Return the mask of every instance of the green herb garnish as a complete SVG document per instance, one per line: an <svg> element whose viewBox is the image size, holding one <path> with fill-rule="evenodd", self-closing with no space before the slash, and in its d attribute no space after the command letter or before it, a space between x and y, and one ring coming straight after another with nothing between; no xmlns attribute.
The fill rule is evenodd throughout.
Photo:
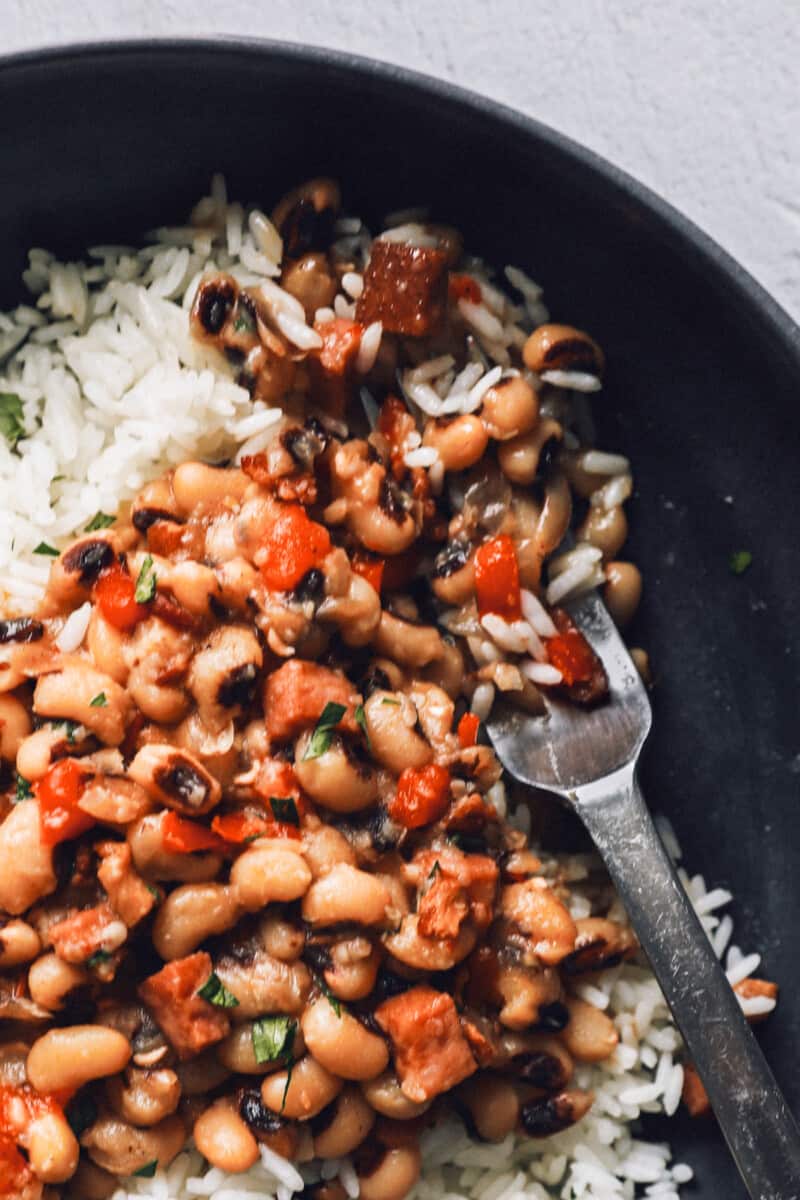
<svg viewBox="0 0 800 1200"><path fill-rule="evenodd" d="M70 720L65 720L57 724L63 727L66 740L70 745L74 745L76 741L76 734L78 727L78 723Z"/></svg>
<svg viewBox="0 0 800 1200"><path fill-rule="evenodd" d="M236 318L234 322L234 331L239 333L248 332L254 332L256 325L253 316L243 304L238 310Z"/></svg>
<svg viewBox="0 0 800 1200"><path fill-rule="evenodd" d="M368 748L371 748L369 733L366 718L364 706L360 704L354 709L354 718L357 724L361 729L364 735Z"/></svg>
<svg viewBox="0 0 800 1200"><path fill-rule="evenodd" d="M441 873L441 868L440 864L438 860L436 860L428 876L428 880L434 880L437 875Z"/></svg>
<svg viewBox="0 0 800 1200"><path fill-rule="evenodd" d="M137 603L146 604L155 597L157 578L154 568L152 556L148 554L143 561L137 580L135 588L135 599Z"/></svg>
<svg viewBox="0 0 800 1200"><path fill-rule="evenodd" d="M42 541L33 549L33 554L53 557L59 557L59 551L48 543Z"/></svg>
<svg viewBox="0 0 800 1200"><path fill-rule="evenodd" d="M273 1062L282 1057L291 1055L298 1023L285 1015L260 1018L253 1023L251 1036L254 1054L257 1063Z"/></svg>
<svg viewBox="0 0 800 1200"><path fill-rule="evenodd" d="M12 450L16 448L17 443L26 433L23 421L23 409L22 402L19 396L13 393L0 393L0 433L6 440Z"/></svg>
<svg viewBox="0 0 800 1200"><path fill-rule="evenodd" d="M383 697L381 701L382 705L399 706L401 702L393 698L387 697Z"/></svg>
<svg viewBox="0 0 800 1200"><path fill-rule="evenodd" d="M239 1001L223 984L213 970L210 976L203 986L196 993L212 1005L223 1008L233 1008L239 1006Z"/></svg>
<svg viewBox="0 0 800 1200"><path fill-rule="evenodd" d="M91 969L95 969L111 960L112 956L107 950L99 949L90 956L86 961L86 966Z"/></svg>
<svg viewBox="0 0 800 1200"><path fill-rule="evenodd" d="M106 707L108 703L105 693L101 692L91 699L90 703L90 707Z"/></svg>
<svg viewBox="0 0 800 1200"><path fill-rule="evenodd" d="M155 903L160 903L161 895L158 889L150 883L146 884L147 889L153 898L157 902Z"/></svg>
<svg viewBox="0 0 800 1200"><path fill-rule="evenodd" d="M117 517L98 511L95 515L85 527L83 532L92 532L109 527L115 523Z"/></svg>
<svg viewBox="0 0 800 1200"><path fill-rule="evenodd" d="M334 730L346 712L346 706L332 702L327 702L312 734L308 747L303 757L303 761L314 759L325 753L329 748L332 741Z"/></svg>
<svg viewBox="0 0 800 1200"><path fill-rule="evenodd" d="M15 786L14 803L18 803L23 801L32 797L33 793L30 782L17 772L16 777Z"/></svg>
<svg viewBox="0 0 800 1200"><path fill-rule="evenodd" d="M340 1001L334 994L322 976L317 976L317 982L323 994L333 1009L337 1017L341 1017L342 1013L342 1006Z"/></svg>
<svg viewBox="0 0 800 1200"><path fill-rule="evenodd" d="M139 1177L150 1178L154 1177L158 1166L158 1160L153 1160L132 1173L134 1177Z"/></svg>
<svg viewBox="0 0 800 1200"><path fill-rule="evenodd" d="M290 1084L293 1072L294 1063L294 1059L290 1056L287 1066L287 1077L281 1102L279 1113L282 1114L284 1110Z"/></svg>
<svg viewBox="0 0 800 1200"><path fill-rule="evenodd" d="M746 550L738 550L731 554L729 560L729 567L732 573L739 575L743 574L751 565L753 560L753 556L751 552Z"/></svg>
<svg viewBox="0 0 800 1200"><path fill-rule="evenodd" d="M270 797L269 803L274 817L276 821L298 827L300 823L299 816L295 801L292 797L283 798L279 797ZM254 836L261 836L260 833Z"/></svg>
<svg viewBox="0 0 800 1200"><path fill-rule="evenodd" d="M98 1110L94 1101L90 1096L78 1094L67 1105L64 1111L69 1125L76 1137L80 1136L95 1120L98 1114Z"/></svg>

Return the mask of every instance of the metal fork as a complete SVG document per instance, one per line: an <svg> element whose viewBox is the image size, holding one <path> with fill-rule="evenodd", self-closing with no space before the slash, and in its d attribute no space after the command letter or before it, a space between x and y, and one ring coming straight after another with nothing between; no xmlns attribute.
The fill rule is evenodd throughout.
<svg viewBox="0 0 800 1200"><path fill-rule="evenodd" d="M651 708L642 682L602 602L593 592L567 607L603 663L610 681L610 702L589 711L552 699L546 719L500 705L488 723L488 733L506 770L523 784L553 792L578 814L604 860L685 1041L746 1187L754 1200L800 1200L800 1132L656 831L638 785L635 767L651 725Z"/></svg>

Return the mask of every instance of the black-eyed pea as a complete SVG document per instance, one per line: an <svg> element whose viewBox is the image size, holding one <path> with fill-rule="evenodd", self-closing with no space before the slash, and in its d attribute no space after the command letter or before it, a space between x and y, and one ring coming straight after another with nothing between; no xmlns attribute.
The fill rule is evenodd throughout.
<svg viewBox="0 0 800 1200"><path fill-rule="evenodd" d="M184 462L175 470L172 480L172 487L177 510L180 515L187 516L201 503L207 504L241 500L250 484L250 480L246 474L237 468L220 468L196 461Z"/></svg>
<svg viewBox="0 0 800 1200"><path fill-rule="evenodd" d="M561 1040L551 1034L532 1032L505 1034L500 1038L498 1052L504 1068L518 1079L533 1087L549 1092L557 1092L564 1089L571 1079L574 1067L572 1057Z"/></svg>
<svg viewBox="0 0 800 1200"><path fill-rule="evenodd" d="M204 814L217 805L221 798L222 790L219 782L195 755L167 744L149 743L138 750L128 770L129 777L145 789L154 801L191 816Z"/></svg>
<svg viewBox="0 0 800 1200"><path fill-rule="evenodd" d="M368 1173L358 1174L360 1200L403 1200L413 1188L419 1177L421 1166L421 1155L418 1147L413 1145L386 1148L378 1162L370 1167Z"/></svg>
<svg viewBox="0 0 800 1200"><path fill-rule="evenodd" d="M230 884L237 901L245 911L255 912L271 903L286 903L302 898L312 881L311 871L300 853L277 846L255 844L244 851L235 861L230 871Z"/></svg>
<svg viewBox="0 0 800 1200"><path fill-rule="evenodd" d="M13 763L16 759L21 742L30 734L32 726L30 716L27 709L17 697L9 694L0 695L0 758Z"/></svg>
<svg viewBox="0 0 800 1200"><path fill-rule="evenodd" d="M458 1096L466 1105L478 1136L485 1141L500 1142L516 1128L520 1112L520 1101L518 1093L512 1082L500 1076L488 1073L481 1073L464 1082L458 1089Z"/></svg>
<svg viewBox="0 0 800 1200"><path fill-rule="evenodd" d="M214 732L221 730L251 702L263 662L263 654L260 643L254 631L247 626L227 625L215 628L193 658L188 677L188 686L195 700L201 719L208 729Z"/></svg>
<svg viewBox="0 0 800 1200"><path fill-rule="evenodd" d="M0 910L18 916L38 900L54 891L57 885L53 862L53 848L42 844L40 836L40 821L38 804L33 798L12 806L0 825Z"/></svg>
<svg viewBox="0 0 800 1200"><path fill-rule="evenodd" d="M207 882L217 878L222 864L222 859L218 854L205 852L189 854L168 851L164 847L163 822L167 814L166 810L144 816L127 830L127 839L137 871L147 880L156 881L191 883Z"/></svg>
<svg viewBox="0 0 800 1200"><path fill-rule="evenodd" d="M139 1128L108 1113L103 1113L81 1136L80 1141L96 1165L115 1176L129 1176L154 1163L165 1169L182 1149L186 1138L186 1131L183 1120L176 1113L150 1128Z"/></svg>
<svg viewBox="0 0 800 1200"><path fill-rule="evenodd" d="M356 867L357 857L351 845L340 831L325 823L321 823L316 827L306 827L303 832L303 846L304 856L315 880L326 873L330 868L340 864Z"/></svg>
<svg viewBox="0 0 800 1200"><path fill-rule="evenodd" d="M33 1117L25 1132L26 1146L30 1165L38 1180L49 1184L63 1183L73 1175L78 1163L80 1148L72 1130L61 1112L51 1111Z"/></svg>
<svg viewBox="0 0 800 1200"><path fill-rule="evenodd" d="M96 666L123 687L126 683L130 672L125 653L126 638L124 633L105 620L99 607L94 605L87 630L87 647L92 660Z"/></svg>
<svg viewBox="0 0 800 1200"><path fill-rule="evenodd" d="M505 887L501 895L501 908L504 915L515 924L531 939L534 952L546 966L555 965L574 951L577 934L577 928L567 908L543 879L537 877L521 883L514 883Z"/></svg>
<svg viewBox="0 0 800 1200"><path fill-rule="evenodd" d="M640 603L642 591L642 577L638 568L632 563L616 561L608 562L605 569L606 584L603 590L604 601L614 621L620 628L624 628L633 618Z"/></svg>
<svg viewBox="0 0 800 1200"><path fill-rule="evenodd" d="M6 969L30 962L35 959L41 948L41 941L39 935L33 927L21 920L8 920L0 929L0 968Z"/></svg>
<svg viewBox="0 0 800 1200"><path fill-rule="evenodd" d="M283 227L292 214L302 205L309 206L317 214L330 210L337 212L341 206L341 191L335 180L327 177L316 177L301 184L287 192L278 202L272 212L272 222L285 237L286 232ZM291 245L285 251L291 257Z"/></svg>
<svg viewBox="0 0 800 1200"><path fill-rule="evenodd" d="M567 996L564 1001L569 1014L569 1022L558 1035L572 1056L582 1062L599 1062L608 1058L617 1046L619 1038L613 1022L608 1015L599 1009L575 996Z"/></svg>
<svg viewBox="0 0 800 1200"><path fill-rule="evenodd" d="M423 438L423 445L438 452L439 458L445 471L457 472L467 470L482 458L489 441L489 434L480 417L474 414L465 414L448 418L432 418L426 422Z"/></svg>
<svg viewBox="0 0 800 1200"><path fill-rule="evenodd" d="M230 1069L217 1058L214 1047L205 1051L193 1058L177 1063L175 1069L181 1088L183 1100L199 1098L204 1102L208 1093L221 1086L230 1076Z"/></svg>
<svg viewBox="0 0 800 1200"><path fill-rule="evenodd" d="M371 1032L343 1007L337 1012L327 998L321 997L308 1005L300 1021L306 1045L316 1061L333 1074L345 1079L360 1081L376 1077L384 1071L389 1061L388 1048L383 1038Z"/></svg>
<svg viewBox="0 0 800 1200"><path fill-rule="evenodd" d="M417 1102L409 1099L402 1090L399 1079L390 1068L374 1079L362 1082L361 1089L370 1106L380 1115L393 1120L412 1120L426 1112L433 1101Z"/></svg>
<svg viewBox="0 0 800 1200"><path fill-rule="evenodd" d="M584 520L575 532L578 541L587 542L601 550L605 560L613 559L622 547L628 536L628 524L624 509L620 504L610 509L606 509L600 506L591 506Z"/></svg>
<svg viewBox="0 0 800 1200"><path fill-rule="evenodd" d="M65 664L61 669L39 677L34 692L33 709L39 716L72 720L92 731L105 745L117 746L123 740L132 709L131 697L112 677L92 667L86 662ZM104 706L93 705L92 701L101 693L107 698Z"/></svg>
<svg viewBox="0 0 800 1200"><path fill-rule="evenodd" d="M373 875L343 863L337 863L327 873L314 880L303 898L302 905L302 918L316 926L327 926L345 923L381 926L386 918L386 909L390 902L390 894L385 884Z"/></svg>
<svg viewBox="0 0 800 1200"><path fill-rule="evenodd" d="M113 1076L106 1084L106 1094L113 1109L122 1119L140 1127L151 1127L171 1115L177 1110L181 1097L181 1086L177 1073L169 1068L155 1068L149 1069L129 1068L124 1075Z"/></svg>
<svg viewBox="0 0 800 1200"><path fill-rule="evenodd" d="M379 947L373 944L367 937L350 937L335 943L330 948L330 966L325 968L323 974L327 985L336 997L348 1003L367 997L374 988L382 957Z"/></svg>
<svg viewBox="0 0 800 1200"><path fill-rule="evenodd" d="M548 1137L577 1123L590 1109L594 1100L593 1093L574 1090L569 1090L554 1095L528 1101L523 1105L520 1116L521 1127L529 1137Z"/></svg>
<svg viewBox="0 0 800 1200"><path fill-rule="evenodd" d="M35 1003L54 1012L62 1008L67 996L73 991L88 982L88 976L81 967L64 961L56 954L51 952L43 955L34 961L28 971L28 987L31 998Z"/></svg>
<svg viewBox="0 0 800 1200"><path fill-rule="evenodd" d="M184 884L170 892L159 909L154 924L152 934L153 943L160 956L168 961L184 957L189 954L208 937L225 932L232 927L240 917L242 909L235 886L216 883Z"/></svg>
<svg viewBox="0 0 800 1200"><path fill-rule="evenodd" d="M337 281L331 270L326 255L318 252L309 252L284 266L281 278L281 287L302 304L308 321L312 323L317 309L331 306L337 290Z"/></svg>
<svg viewBox="0 0 800 1200"><path fill-rule="evenodd" d="M379 627L373 639L373 644L377 653L393 659L405 667L416 669L424 667L440 658L443 653L443 644L439 630L432 626L414 624L409 621L403 620L384 610L381 615Z"/></svg>
<svg viewBox="0 0 800 1200"><path fill-rule="evenodd" d="M80 1025L49 1030L34 1042L28 1055L26 1069L29 1082L41 1093L50 1093L77 1089L90 1081L115 1074L124 1069L131 1056L131 1046L127 1038L118 1031L102 1025Z"/></svg>
<svg viewBox="0 0 800 1200"><path fill-rule="evenodd" d="M539 401L536 391L522 375L513 375L502 379L485 392L482 402L481 415L483 424L490 437L500 442L529 433L537 424L539 413Z"/></svg>
<svg viewBox="0 0 800 1200"><path fill-rule="evenodd" d="M600 376L604 368L604 356L598 344L585 332L570 326L548 323L539 326L528 338L523 348L523 361L528 368L539 374L549 371L578 371Z"/></svg>
<svg viewBox="0 0 800 1200"><path fill-rule="evenodd" d="M213 1166L230 1173L241 1173L252 1167L259 1157L258 1143L245 1122L239 1114L232 1100L224 1097L211 1105L194 1123L193 1136L197 1149Z"/></svg>
<svg viewBox="0 0 800 1200"><path fill-rule="evenodd" d="M375 1113L357 1087L350 1086L344 1089L328 1109L323 1110L312 1123L312 1131L314 1136L313 1149L314 1156L318 1158L340 1158L353 1152L367 1137L375 1121Z"/></svg>
<svg viewBox="0 0 800 1200"><path fill-rule="evenodd" d="M343 1087L342 1080L333 1075L310 1055L306 1054L294 1064L290 1078L286 1069L267 1076L260 1087L263 1104L272 1111L290 1119L305 1120L314 1117L335 1099Z"/></svg>
<svg viewBox="0 0 800 1200"><path fill-rule="evenodd" d="M409 699L400 694L379 690L375 690L364 705L365 719L373 758L398 775L407 767L422 767L433 761L433 749L416 729L417 713Z"/></svg>
<svg viewBox="0 0 800 1200"><path fill-rule="evenodd" d="M563 429L559 422L551 418L544 418L529 432L499 443L497 450L498 463L505 476L514 484L521 486L529 486L533 483L540 471L544 471L557 452L563 438Z"/></svg>
<svg viewBox="0 0 800 1200"><path fill-rule="evenodd" d="M294 769L301 786L315 801L331 811L343 813L355 812L370 806L378 799L378 781L376 773L366 758L358 755L356 751L340 737L334 737L329 747L322 754L312 758L305 758L310 742L311 734L307 732L298 739L295 749Z"/></svg>
<svg viewBox="0 0 800 1200"><path fill-rule="evenodd" d="M475 595L474 555L469 545L454 541L437 557L431 581L431 586L437 598L445 604L457 607L468 603Z"/></svg>

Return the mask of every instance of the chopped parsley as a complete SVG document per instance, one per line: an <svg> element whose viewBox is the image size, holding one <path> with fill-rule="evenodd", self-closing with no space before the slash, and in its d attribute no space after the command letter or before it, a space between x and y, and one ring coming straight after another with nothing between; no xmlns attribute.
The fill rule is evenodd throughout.
<svg viewBox="0 0 800 1200"><path fill-rule="evenodd" d="M355 708L354 715L355 722L361 729L366 740L368 748L372 748L371 747L364 706L360 704Z"/></svg>
<svg viewBox="0 0 800 1200"><path fill-rule="evenodd" d="M334 994L322 976L317 976L317 982L323 994L334 1011L337 1017L341 1017L342 1013L342 1006L340 1001Z"/></svg>
<svg viewBox="0 0 800 1200"><path fill-rule="evenodd" d="M154 1178L158 1165L158 1159L151 1161L132 1173L134 1177Z"/></svg>
<svg viewBox="0 0 800 1200"><path fill-rule="evenodd" d="M303 757L303 761L318 758L328 750L332 741L334 730L346 712L346 706L332 702L327 702L312 734L309 744Z"/></svg>
<svg viewBox="0 0 800 1200"><path fill-rule="evenodd" d="M287 1076L279 1112L281 1114L283 1113L293 1072L294 1062L295 1060L290 1056L287 1066Z"/></svg>
<svg viewBox="0 0 800 1200"><path fill-rule="evenodd" d="M135 588L135 601L140 604L145 604L151 601L155 596L157 579L152 556L148 554L143 561L137 580Z"/></svg>
<svg viewBox="0 0 800 1200"><path fill-rule="evenodd" d="M103 965L112 959L112 955L107 950L100 949L95 952L86 960L86 964L90 969L94 969Z"/></svg>
<svg viewBox="0 0 800 1200"><path fill-rule="evenodd" d="M90 707L106 707L108 703L106 696L104 692L100 692L90 700Z"/></svg>
<svg viewBox="0 0 800 1200"><path fill-rule="evenodd" d="M234 332L241 333L253 332L256 328L256 324L254 319L248 308L243 305L239 307L234 323Z"/></svg>
<svg viewBox="0 0 800 1200"><path fill-rule="evenodd" d="M292 797L283 798L279 797L270 797L269 803L274 817L276 821L298 827L300 823L299 816L295 801ZM255 837L261 836L261 834L256 834Z"/></svg>
<svg viewBox="0 0 800 1200"><path fill-rule="evenodd" d="M79 1094L69 1101L65 1109L65 1115L69 1125L77 1138L96 1120L98 1113L97 1106L91 1096Z"/></svg>
<svg viewBox="0 0 800 1200"><path fill-rule="evenodd" d="M22 402L19 396L13 393L0 393L0 433L6 440L12 450L16 448L17 443L26 433L23 420L23 411Z"/></svg>
<svg viewBox="0 0 800 1200"><path fill-rule="evenodd" d="M33 793L30 782L17 772L15 786L14 803L18 803L23 801L32 797Z"/></svg>
<svg viewBox="0 0 800 1200"><path fill-rule="evenodd" d="M223 1008L233 1008L239 1006L239 1000L226 988L213 970L206 983L196 993L212 1005Z"/></svg>
<svg viewBox="0 0 800 1200"><path fill-rule="evenodd" d="M98 511L95 515L84 528L84 532L92 532L109 527L115 523L117 517Z"/></svg>
<svg viewBox="0 0 800 1200"><path fill-rule="evenodd" d="M79 727L77 722L69 720L65 720L58 723L58 727L63 727L65 738L70 745L74 745L76 741L76 733Z"/></svg>
<svg viewBox="0 0 800 1200"><path fill-rule="evenodd" d="M747 550L739 550L732 553L729 558L729 567L732 573L736 575L742 575L751 565L753 560L753 556L751 552Z"/></svg>
<svg viewBox="0 0 800 1200"><path fill-rule="evenodd" d="M161 895L158 889L153 885L148 883L146 886L148 891L155 901L156 903L160 903Z"/></svg>
<svg viewBox="0 0 800 1200"><path fill-rule="evenodd" d="M51 545L43 541L34 548L33 552L34 554L52 557L59 557L59 551Z"/></svg>
<svg viewBox="0 0 800 1200"><path fill-rule="evenodd" d="M260 1018L253 1023L251 1036L254 1054L257 1063L273 1062L284 1056L291 1056L298 1023L285 1015Z"/></svg>
<svg viewBox="0 0 800 1200"><path fill-rule="evenodd" d="M400 701L390 697L383 697L381 701L382 705L400 706Z"/></svg>
<svg viewBox="0 0 800 1200"><path fill-rule="evenodd" d="M428 880L434 880L437 875L441 873L441 868L438 858L434 863L432 868L428 876Z"/></svg>

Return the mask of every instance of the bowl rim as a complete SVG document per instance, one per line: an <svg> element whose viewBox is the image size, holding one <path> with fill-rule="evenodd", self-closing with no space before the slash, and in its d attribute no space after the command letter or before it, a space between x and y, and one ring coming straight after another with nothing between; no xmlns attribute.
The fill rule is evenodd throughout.
<svg viewBox="0 0 800 1200"><path fill-rule="evenodd" d="M645 218L651 231L662 240L668 251L686 260L689 251L694 269L708 269L710 282L719 290L724 289L728 303L750 315L757 314L763 335L783 357L788 368L800 375L800 326L760 282L712 237L683 212L624 169L569 136L511 106L453 82L391 62L338 49L275 39L222 34L213 36L147 37L68 42L0 55L0 84L11 74L33 68L61 67L93 59L111 59L144 54L152 56L237 53L253 59L268 59L334 69L384 84L396 85L429 98L444 100L485 120L510 127L584 173L594 177L617 198Z"/></svg>

